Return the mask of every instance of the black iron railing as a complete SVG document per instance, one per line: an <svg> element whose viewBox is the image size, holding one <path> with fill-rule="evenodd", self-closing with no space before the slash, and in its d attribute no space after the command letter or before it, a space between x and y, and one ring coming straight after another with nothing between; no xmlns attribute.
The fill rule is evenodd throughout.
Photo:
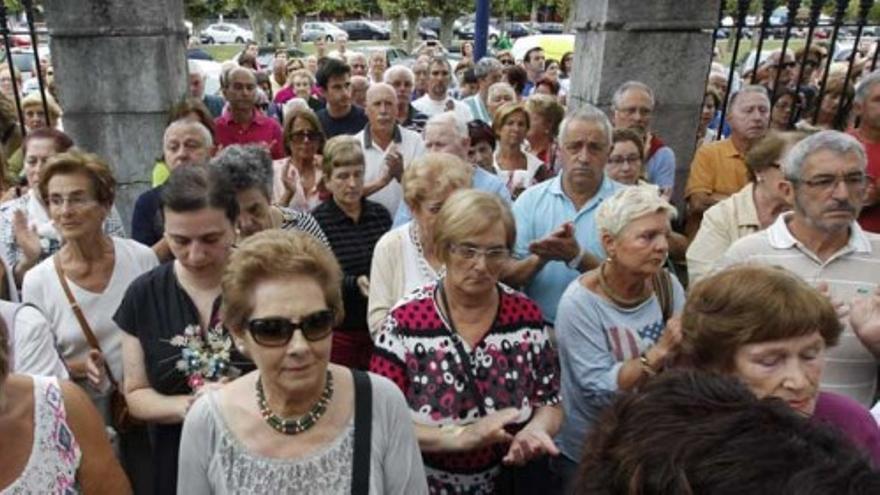
<svg viewBox="0 0 880 495"><path fill-rule="evenodd" d="M46 85L39 53L40 42L35 24L35 15L34 4L32 0L21 0L26 20L27 30L11 30L9 26L9 13L4 2L0 1L0 34L5 52L5 63L9 66L12 88L12 95L17 112L22 135L26 135L25 118L21 103L22 97L22 91L16 74L20 74L19 69L15 67L13 56L12 35L25 35L29 37L34 60L33 71L38 82L38 91L40 92L44 115L48 122L50 113L46 93Z"/></svg>

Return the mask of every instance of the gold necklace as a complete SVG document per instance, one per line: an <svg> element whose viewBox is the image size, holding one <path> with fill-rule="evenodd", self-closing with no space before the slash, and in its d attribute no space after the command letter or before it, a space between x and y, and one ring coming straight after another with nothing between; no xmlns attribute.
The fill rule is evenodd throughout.
<svg viewBox="0 0 880 495"><path fill-rule="evenodd" d="M600 286L603 291L613 303L623 307L629 308L637 306L647 300L652 294L645 294L645 289L642 290L642 294L634 298L627 298L620 295L610 287L605 277L605 272L606 262L604 262L599 266L598 281Z"/></svg>

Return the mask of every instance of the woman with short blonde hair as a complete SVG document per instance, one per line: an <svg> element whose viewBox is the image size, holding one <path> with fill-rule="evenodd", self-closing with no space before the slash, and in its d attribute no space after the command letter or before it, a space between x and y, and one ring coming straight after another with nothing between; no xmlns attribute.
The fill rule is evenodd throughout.
<svg viewBox="0 0 880 495"><path fill-rule="evenodd" d="M530 116L524 103L506 103L497 109L494 114L492 125L497 141L494 157L494 167L499 178L506 184L509 191L514 199L523 191L535 183L535 175L543 164L542 160L530 153L522 150L531 124Z"/></svg>
<svg viewBox="0 0 880 495"><path fill-rule="evenodd" d="M657 186L637 185L620 189L598 207L595 221L606 258L597 268L572 281L560 300L555 326L560 356L563 409L567 412L557 441L562 452L559 469L567 478L572 475L583 452L583 441L605 407L618 391L632 391L651 376L663 370L676 348L681 335L673 317L684 305L685 294L679 281L663 269L669 249L668 236L675 209L659 195Z"/></svg>
<svg viewBox="0 0 880 495"><path fill-rule="evenodd" d="M415 160L404 171L402 183L405 203L411 210L413 220L386 233L377 243L370 273L369 304L368 317L371 334L375 336L384 318L392 306L408 293L435 280L442 271L442 265L434 245L434 225L436 216L448 197L456 190L471 187L473 167L456 156L446 153L426 153Z"/></svg>
<svg viewBox="0 0 880 495"><path fill-rule="evenodd" d="M390 310L377 337L371 370L393 380L406 395L427 470L428 484L432 493L512 493L497 477L502 463L520 465L558 453L552 439L558 430L562 415L559 405L558 362L539 308L533 300L498 281L515 239L515 225L509 208L497 195L472 189L454 192L443 205L434 220L433 245L446 270L441 277L410 293ZM517 488L528 494L540 489L520 479ZM543 465L535 463L533 474Z"/></svg>

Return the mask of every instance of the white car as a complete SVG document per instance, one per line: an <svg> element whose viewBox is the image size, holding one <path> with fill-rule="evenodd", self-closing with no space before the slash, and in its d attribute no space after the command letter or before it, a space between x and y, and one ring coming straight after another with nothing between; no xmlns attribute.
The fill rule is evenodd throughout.
<svg viewBox="0 0 880 495"><path fill-rule="evenodd" d="M240 27L234 24L226 23L217 23L210 25L201 31L201 38L202 42L207 44L222 43L233 43L242 44L248 42L252 42L254 39L252 31Z"/></svg>
<svg viewBox="0 0 880 495"><path fill-rule="evenodd" d="M307 42L322 38L328 42L332 42L341 36L347 39L348 33L330 22L307 22L303 24L301 39Z"/></svg>

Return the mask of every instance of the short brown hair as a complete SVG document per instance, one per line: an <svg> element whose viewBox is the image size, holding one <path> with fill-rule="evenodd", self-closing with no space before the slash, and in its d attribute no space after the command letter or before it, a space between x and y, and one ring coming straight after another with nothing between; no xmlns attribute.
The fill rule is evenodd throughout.
<svg viewBox="0 0 880 495"><path fill-rule="evenodd" d="M682 316L682 339L679 357L683 363L699 368L728 372L733 369L735 353L742 345L805 336L819 330L827 347L835 346L842 331L836 312L829 299L797 276L779 267L745 264L732 267L702 279L693 287L687 299Z"/></svg>
<svg viewBox="0 0 880 495"><path fill-rule="evenodd" d="M801 132L782 132L770 131L767 135L759 140L746 154L745 159L748 174L750 181L754 182L758 173L760 173L772 167L778 167L786 150L798 142L805 138L808 134Z"/></svg>
<svg viewBox="0 0 880 495"><path fill-rule="evenodd" d="M621 142L631 142L636 146L640 158L644 161L645 155L644 144L644 136L637 130L630 128L615 128L612 134L612 151L614 144Z"/></svg>
<svg viewBox="0 0 880 495"><path fill-rule="evenodd" d="M402 182L404 201L411 210L416 210L426 198L431 191L444 191L448 189L457 189L471 186L473 167L454 155L448 153L432 152L420 156L416 159L404 170Z"/></svg>
<svg viewBox="0 0 880 495"><path fill-rule="evenodd" d="M521 112L524 116L526 122L527 130L530 126L531 120L525 105L521 103L513 102L509 102L504 104L496 110L493 120L492 125L493 130L497 136L501 128L506 124L508 119L517 112Z"/></svg>
<svg viewBox="0 0 880 495"><path fill-rule="evenodd" d="M297 119L301 119L306 120L321 137L320 138L317 154L322 154L323 149L326 141L326 136L319 120L313 110L299 108L290 112L285 116L283 129L284 149L290 152L292 144L292 136L294 124Z"/></svg>
<svg viewBox="0 0 880 495"><path fill-rule="evenodd" d="M434 245L439 259L443 262L448 262L450 245L463 242L484 232L492 226L498 224L504 225L505 231L505 245L508 249L512 249L516 238L516 225L509 206L495 194L473 189L458 190L450 196L444 204L437 216L434 225Z"/></svg>
<svg viewBox="0 0 880 495"><path fill-rule="evenodd" d="M346 166L359 165L365 167L365 160L362 147L359 141L353 135L339 135L330 139L326 144L324 148L322 170L325 177L329 179L334 169Z"/></svg>
<svg viewBox="0 0 880 495"><path fill-rule="evenodd" d="M209 110L202 100L190 97L182 100L174 105L169 112L169 118L167 123L169 126L176 121L186 118L191 114L195 114L200 122L210 131L212 138L215 138L215 129L214 120Z"/></svg>
<svg viewBox="0 0 880 495"><path fill-rule="evenodd" d="M38 188L42 198L47 201L49 196L48 185L51 179L57 175L72 175L79 174L88 177L91 183L96 202L104 206L112 206L115 199L116 182L111 169L98 155L74 150L53 156L41 171Z"/></svg>
<svg viewBox="0 0 880 495"><path fill-rule="evenodd" d="M257 285L263 281L287 278L293 276L306 276L312 278L321 287L326 304L334 314L336 324L342 321L344 314L341 290L342 271L332 252L309 234L273 229L269 229L247 238L232 253L224 271L221 284L222 292L221 314L225 325L233 331L241 330L252 312L254 303L252 296Z"/></svg>

